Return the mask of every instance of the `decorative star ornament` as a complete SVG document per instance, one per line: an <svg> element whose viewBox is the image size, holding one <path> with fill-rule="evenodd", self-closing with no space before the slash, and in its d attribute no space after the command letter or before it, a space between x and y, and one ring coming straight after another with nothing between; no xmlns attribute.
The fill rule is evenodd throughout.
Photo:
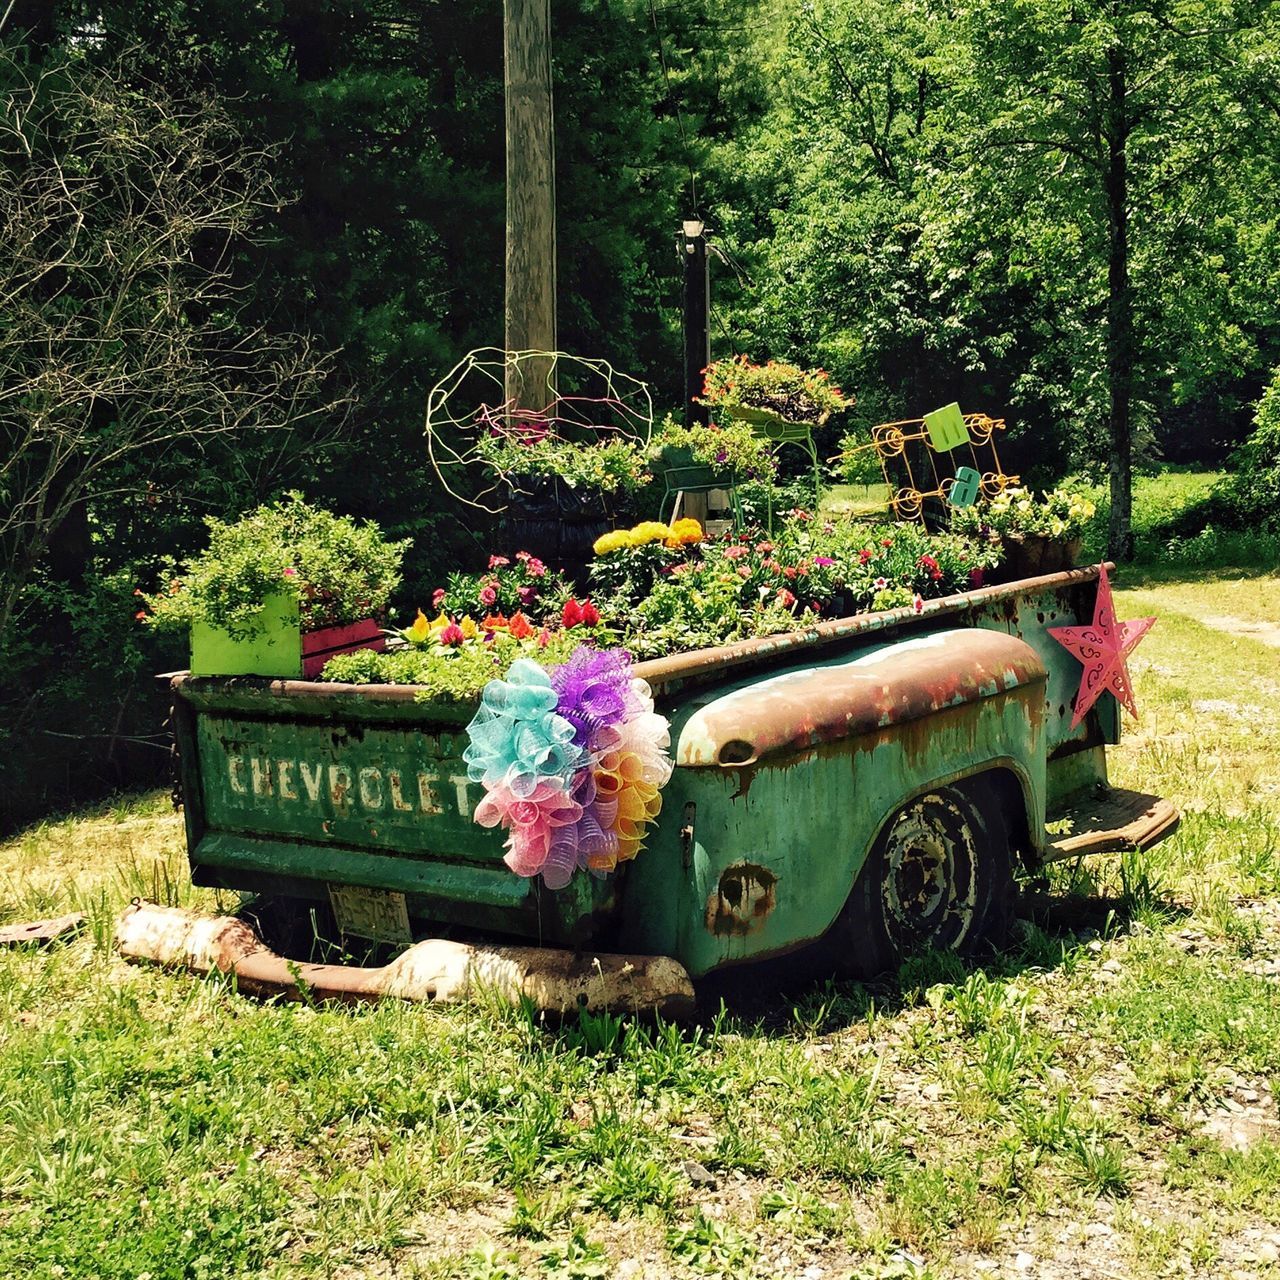
<svg viewBox="0 0 1280 1280"><path fill-rule="evenodd" d="M1084 670L1077 695L1071 729L1075 729L1104 692L1111 691L1136 720L1137 712L1126 660L1157 619L1151 617L1125 622L1117 622L1107 571L1103 564L1100 573L1092 623L1086 626L1048 628L1049 633L1082 662Z"/></svg>

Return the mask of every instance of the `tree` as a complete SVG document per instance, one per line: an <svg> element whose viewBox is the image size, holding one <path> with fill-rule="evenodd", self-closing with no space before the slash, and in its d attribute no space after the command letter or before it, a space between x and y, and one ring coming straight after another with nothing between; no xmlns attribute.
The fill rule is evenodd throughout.
<svg viewBox="0 0 1280 1280"><path fill-rule="evenodd" d="M1132 556L1131 492L1136 396L1177 378L1177 368L1198 364L1201 378L1241 358L1241 334L1231 313L1232 289L1218 287L1223 255L1237 260L1238 213L1260 194L1241 187L1239 169L1249 152L1271 145L1259 129L1249 128L1235 68L1266 7L1235 0L975 0L958 8L945 61L956 99L945 126L954 137L939 166L939 224L956 232L952 250L971 247L995 226L1014 248L1010 273L1025 272L1053 295L1076 339L1077 378L1096 387L1103 402L1111 494L1110 553L1121 560Z"/></svg>
<svg viewBox="0 0 1280 1280"><path fill-rule="evenodd" d="M232 283L229 264L263 212L278 206L266 152L244 149L224 112L213 101L179 101L157 85L142 86L122 69L93 69L75 55L50 60L34 72L13 52L0 53L4 103L0 118L0 223L6 248L0 269L0 637L4 636L30 578L70 528L87 529L94 517L144 485L146 472L172 453L185 455L260 432L284 433L334 407L320 394L330 362L306 338L243 322L244 292ZM87 536L79 541L82 559L90 554Z"/></svg>

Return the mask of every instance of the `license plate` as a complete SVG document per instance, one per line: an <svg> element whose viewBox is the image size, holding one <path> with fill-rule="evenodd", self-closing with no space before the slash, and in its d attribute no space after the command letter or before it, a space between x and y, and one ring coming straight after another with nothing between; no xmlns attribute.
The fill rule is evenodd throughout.
<svg viewBox="0 0 1280 1280"><path fill-rule="evenodd" d="M412 942L412 938L404 893L347 885L328 885L329 896L339 929L343 933L385 943L408 944Z"/></svg>

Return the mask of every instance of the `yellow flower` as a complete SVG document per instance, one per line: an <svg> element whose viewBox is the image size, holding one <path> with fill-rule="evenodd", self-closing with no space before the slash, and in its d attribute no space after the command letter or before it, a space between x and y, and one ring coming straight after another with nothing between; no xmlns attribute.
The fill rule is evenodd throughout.
<svg viewBox="0 0 1280 1280"><path fill-rule="evenodd" d="M696 519L686 517L675 521L670 527L670 534L664 543L669 547L676 547L700 543L704 537L704 532L702 527Z"/></svg>
<svg viewBox="0 0 1280 1280"><path fill-rule="evenodd" d="M448 626L452 625L452 620L442 611L437 618L430 622L429 633L432 638L438 637Z"/></svg>
<svg viewBox="0 0 1280 1280"><path fill-rule="evenodd" d="M648 521L636 525L630 532L632 546L640 546L655 542L666 542L671 535L671 530L669 526L660 522Z"/></svg>
<svg viewBox="0 0 1280 1280"><path fill-rule="evenodd" d="M469 615L463 617L459 625L465 639L474 639L478 633L478 626L474 619Z"/></svg>
<svg viewBox="0 0 1280 1280"><path fill-rule="evenodd" d="M598 556L609 554L617 550L628 548L633 545L631 533L625 530L614 530L603 535L597 539L593 545L593 552Z"/></svg>
<svg viewBox="0 0 1280 1280"><path fill-rule="evenodd" d="M405 638L414 643L424 643L429 637L431 628L428 620L423 611L419 608L415 622L404 632Z"/></svg>

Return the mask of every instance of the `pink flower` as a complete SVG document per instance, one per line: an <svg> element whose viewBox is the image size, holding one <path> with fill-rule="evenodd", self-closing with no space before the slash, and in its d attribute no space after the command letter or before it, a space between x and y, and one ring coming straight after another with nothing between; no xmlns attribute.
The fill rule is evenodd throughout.
<svg viewBox="0 0 1280 1280"><path fill-rule="evenodd" d="M747 566L740 566L737 570L737 575L744 579L749 579L751 575L751 569Z"/></svg>
<svg viewBox="0 0 1280 1280"><path fill-rule="evenodd" d="M285 567L283 571L284 576L289 577L296 576L296 570L292 567Z"/></svg>
<svg viewBox="0 0 1280 1280"><path fill-rule="evenodd" d="M549 645L551 637L548 629L544 626L539 633L537 641L540 648L545 648Z"/></svg>
<svg viewBox="0 0 1280 1280"><path fill-rule="evenodd" d="M535 557L530 557L526 563L527 570L532 577L536 578L540 578L546 575L547 571L545 564Z"/></svg>
<svg viewBox="0 0 1280 1280"><path fill-rule="evenodd" d="M924 601L921 595L915 594L913 601L913 611L917 614L922 613L924 606Z"/></svg>
<svg viewBox="0 0 1280 1280"><path fill-rule="evenodd" d="M496 603L498 597L495 589L491 586L484 586L479 593L479 601L486 607L491 606Z"/></svg>
<svg viewBox="0 0 1280 1280"><path fill-rule="evenodd" d="M488 564L488 568L492 570L508 566L511 562L509 558L503 556L491 555Z"/></svg>
<svg viewBox="0 0 1280 1280"><path fill-rule="evenodd" d="M821 556L814 558L813 565L821 567L830 567L836 563L834 559L829 557Z"/></svg>
<svg viewBox="0 0 1280 1280"><path fill-rule="evenodd" d="M459 625L452 622L441 631L439 638L440 643L447 646L459 646L465 641L465 635Z"/></svg>
<svg viewBox="0 0 1280 1280"><path fill-rule="evenodd" d="M740 559L748 555L749 551L745 546L735 545L726 549L724 554L727 559L734 560Z"/></svg>
<svg viewBox="0 0 1280 1280"><path fill-rule="evenodd" d="M447 593L444 588L437 588L433 593L432 598L433 604L433 608L439 609Z"/></svg>
<svg viewBox="0 0 1280 1280"><path fill-rule="evenodd" d="M785 588L780 588L776 594L776 599L783 607L790 608L796 601L794 594Z"/></svg>
<svg viewBox="0 0 1280 1280"><path fill-rule="evenodd" d="M873 585L876 590L884 590L888 588L889 584L887 579L883 577L877 577L874 581Z"/></svg>

